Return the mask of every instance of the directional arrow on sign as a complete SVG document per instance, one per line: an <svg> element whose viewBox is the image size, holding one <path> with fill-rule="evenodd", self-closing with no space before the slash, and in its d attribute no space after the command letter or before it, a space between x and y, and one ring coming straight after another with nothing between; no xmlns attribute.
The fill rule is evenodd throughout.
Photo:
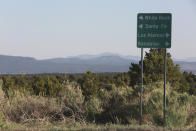
<svg viewBox="0 0 196 131"><path fill-rule="evenodd" d="M170 45L169 42L165 42L165 46L169 46Z"/></svg>
<svg viewBox="0 0 196 131"><path fill-rule="evenodd" d="M166 33L166 37L167 39L170 35L171 34Z"/></svg>
<svg viewBox="0 0 196 131"><path fill-rule="evenodd" d="M143 16L140 16L139 19L142 20L143 20Z"/></svg>
<svg viewBox="0 0 196 131"><path fill-rule="evenodd" d="M143 24L140 24L139 27L141 30L143 28Z"/></svg>

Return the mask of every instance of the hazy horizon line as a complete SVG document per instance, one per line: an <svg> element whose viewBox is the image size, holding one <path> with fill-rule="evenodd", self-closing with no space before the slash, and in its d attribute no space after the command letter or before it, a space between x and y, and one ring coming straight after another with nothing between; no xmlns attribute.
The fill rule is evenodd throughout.
<svg viewBox="0 0 196 131"><path fill-rule="evenodd" d="M97 54L87 53L74 55L64 56L66 57L61 56L42 58L38 58L34 56L25 56L21 55L5 54L0 54L2 56L8 56L19 57L34 58L36 60L45 60L49 59L62 58L68 58L77 57L81 57L86 55L87 57L87 55L96 57L97 56L108 56L112 55L115 56L113 55L118 56L127 57L131 56L132 57L136 57L140 58L140 56L138 55L134 55L130 54L126 55L118 53L110 52L104 52L100 53L95 53ZM179 60L194 59L193 62L196 62L196 57L190 57L182 58L176 57L172 57L172 59Z"/></svg>

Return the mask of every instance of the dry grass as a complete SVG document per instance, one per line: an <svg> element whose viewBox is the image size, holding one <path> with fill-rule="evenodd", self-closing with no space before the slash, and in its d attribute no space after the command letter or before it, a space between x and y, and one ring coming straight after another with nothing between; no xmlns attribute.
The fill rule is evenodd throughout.
<svg viewBox="0 0 196 131"><path fill-rule="evenodd" d="M95 125L91 123L97 123L101 122L121 124L132 124L137 125L139 116L138 109L139 105L138 96L133 95L135 92L130 88L115 88L110 91L102 90L99 97L94 98L86 102L84 99L81 88L74 82L64 82L62 85L62 90L59 96L60 97L52 98L28 95L23 94L16 90L11 92L9 99L6 99L3 90L0 88L0 97L1 102L0 117L0 129L21 129L28 129L29 125L31 129L39 129L37 128L46 129L57 130L82 129L86 128L99 129L103 128L104 126ZM168 84L167 93L168 111L167 124L166 122L168 128L179 128L186 127L186 129L196 129L196 97L185 94L180 94L172 90L172 88ZM161 126L163 121L162 110L163 92L162 87L162 83L157 83L145 86L144 87L144 106L143 119L144 124L157 126ZM118 129L115 125L111 126L108 126L108 129ZM132 129L125 127L127 126L122 126L123 129ZM90 127L88 122L91 122ZM1 82L0 80L0 85L1 88Z"/></svg>
<svg viewBox="0 0 196 131"><path fill-rule="evenodd" d="M4 117L6 122L13 122L22 124L45 123L53 123L57 122L66 124L81 123L85 124L85 119L84 112L85 112L83 104L84 100L82 93L79 87L77 86L73 87L73 85L69 83L67 83L63 85L64 88L62 92L60 97L56 98L52 98L35 96L28 96L21 93L16 90L11 92L12 96L8 99L6 100L3 92L1 88L0 91L0 96L4 102L4 104L1 108L1 113Z"/></svg>

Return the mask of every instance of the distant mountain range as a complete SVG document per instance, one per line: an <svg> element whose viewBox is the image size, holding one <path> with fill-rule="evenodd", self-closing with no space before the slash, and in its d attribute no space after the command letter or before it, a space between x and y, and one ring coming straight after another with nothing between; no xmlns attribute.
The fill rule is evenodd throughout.
<svg viewBox="0 0 196 131"><path fill-rule="evenodd" d="M136 56L124 56L116 54L108 53L102 53L104 54L94 55L87 55L89 54L71 57L63 58L55 58L42 60L38 60L34 58L28 57L12 56L0 55L0 73L3 74L10 74L27 73L31 74L42 73L83 73L89 70L93 72L127 72L131 63L138 63L140 57ZM196 75L196 62L176 61L174 62L182 67L181 70L191 71L195 73Z"/></svg>

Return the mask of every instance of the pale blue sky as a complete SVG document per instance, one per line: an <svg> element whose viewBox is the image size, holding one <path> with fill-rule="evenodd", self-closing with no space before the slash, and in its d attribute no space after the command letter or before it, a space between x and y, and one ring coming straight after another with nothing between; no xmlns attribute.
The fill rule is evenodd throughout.
<svg viewBox="0 0 196 131"><path fill-rule="evenodd" d="M58 57L64 57L82 54L98 54L104 52L118 53L124 55L140 55L140 50L136 46L136 29L137 13L172 13L173 17L172 34L172 48L169 50L174 58L196 57L196 0L0 0L0 54L6 55L25 56L31 56L40 59Z"/></svg>

